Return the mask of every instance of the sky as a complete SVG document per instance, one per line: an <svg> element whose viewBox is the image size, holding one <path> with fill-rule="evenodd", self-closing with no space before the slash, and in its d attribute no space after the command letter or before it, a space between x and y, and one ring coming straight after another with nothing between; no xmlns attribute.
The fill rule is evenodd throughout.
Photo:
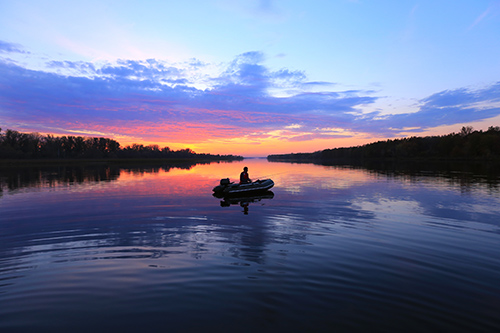
<svg viewBox="0 0 500 333"><path fill-rule="evenodd" d="M500 0L188 0L184 1L38 0L0 0L0 128L57 135L100 136L116 139L123 146L135 143L180 149L189 148L199 153L234 154L252 157L278 153L311 152L328 148L356 146L380 140L413 136L442 135L460 131L462 126L472 126L478 130L500 125Z"/></svg>

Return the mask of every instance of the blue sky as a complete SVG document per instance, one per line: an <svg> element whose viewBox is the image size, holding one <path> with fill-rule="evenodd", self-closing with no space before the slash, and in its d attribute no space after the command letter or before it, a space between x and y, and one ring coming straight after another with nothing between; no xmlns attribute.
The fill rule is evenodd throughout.
<svg viewBox="0 0 500 333"><path fill-rule="evenodd" d="M417 135L446 134L469 124L480 130L500 125L500 1L354 0L307 1L228 1L17 1L1 0L0 5L0 128L64 135L100 135L117 139L121 143L155 143L176 148L189 147L199 152L232 153L247 155L309 151L342 146L350 146L388 138Z"/></svg>

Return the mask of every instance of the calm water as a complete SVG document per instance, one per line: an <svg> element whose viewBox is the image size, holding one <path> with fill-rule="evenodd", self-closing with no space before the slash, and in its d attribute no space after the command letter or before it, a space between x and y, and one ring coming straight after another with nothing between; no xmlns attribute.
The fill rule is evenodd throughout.
<svg viewBox="0 0 500 333"><path fill-rule="evenodd" d="M464 172L381 172L343 167L330 167L305 164L269 163L264 160L247 160L243 162L200 165L189 168L92 168L56 167L41 169L0 170L0 332L108 332L112 329L121 332L154 331L168 332L291 331L434 331L498 331L500 327L500 192L499 178ZM236 179L244 165L249 166L251 179L270 177L277 183L270 194L242 202L218 199L212 196L212 189L222 177Z"/></svg>

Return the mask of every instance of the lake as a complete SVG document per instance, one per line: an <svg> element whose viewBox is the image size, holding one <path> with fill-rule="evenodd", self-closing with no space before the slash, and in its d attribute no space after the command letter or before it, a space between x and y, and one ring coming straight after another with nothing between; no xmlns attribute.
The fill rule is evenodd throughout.
<svg viewBox="0 0 500 333"><path fill-rule="evenodd" d="M256 159L229 163L200 164L192 166L93 166L87 167L63 166L0 169L0 332L135 332L140 331L157 332L311 332L356 331L389 332L446 332L499 331L500 324L500 177L471 170L380 170L346 166L325 166L309 164L274 163ZM223 178L237 179L244 165L248 166L251 179L273 178L275 185L269 193L241 200L219 199L212 196L212 189Z"/></svg>

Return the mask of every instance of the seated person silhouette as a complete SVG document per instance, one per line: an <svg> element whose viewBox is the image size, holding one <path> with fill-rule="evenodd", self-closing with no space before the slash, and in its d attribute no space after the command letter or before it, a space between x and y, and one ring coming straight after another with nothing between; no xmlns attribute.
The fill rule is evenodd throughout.
<svg viewBox="0 0 500 333"><path fill-rule="evenodd" d="M240 184L251 183L251 181L248 174L248 168L245 166L243 170L240 175Z"/></svg>

